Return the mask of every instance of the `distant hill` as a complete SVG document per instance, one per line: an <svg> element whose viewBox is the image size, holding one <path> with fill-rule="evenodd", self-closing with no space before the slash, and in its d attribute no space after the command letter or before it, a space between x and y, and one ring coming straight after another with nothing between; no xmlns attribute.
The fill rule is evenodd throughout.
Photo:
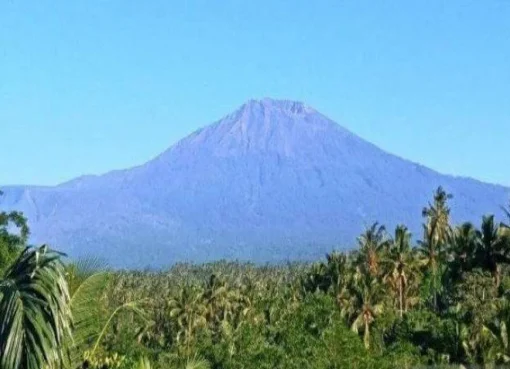
<svg viewBox="0 0 510 369"><path fill-rule="evenodd" d="M333 249L352 247L358 234L376 219L389 227L404 222L420 237L421 210L439 184L453 194L452 207L453 221L470 220L478 223L482 213L499 213L500 206L507 203L510 193L508 188L484 183L471 179L447 176L390 154L363 140L308 106L298 102L264 99L250 101L219 121L188 136L154 159L139 167L115 171L99 176L85 176L54 187L1 187L5 193L0 199L0 208L22 210L29 219L34 243L47 242L75 257L93 254L105 258L114 266L131 267L160 266L183 260L203 261L224 258L235 258L260 262L316 258Z"/></svg>

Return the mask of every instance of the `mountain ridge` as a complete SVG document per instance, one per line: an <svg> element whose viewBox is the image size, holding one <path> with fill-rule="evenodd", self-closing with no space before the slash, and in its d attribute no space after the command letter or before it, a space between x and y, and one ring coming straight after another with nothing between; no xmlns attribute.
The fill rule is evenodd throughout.
<svg viewBox="0 0 510 369"><path fill-rule="evenodd" d="M131 168L111 171L102 175L82 176L53 187L14 186L4 188L6 195L0 199L0 209L19 209L27 214L33 230L34 241L51 243L77 257L92 252L119 266L161 265L184 260L202 261L220 258L231 258L265 261L304 259L317 257L339 245L351 247L362 228L376 220L391 226L404 222L418 235L420 230L420 212L437 186L442 185L455 196L452 205L454 219L475 221L486 212L498 212L510 197L510 189L474 179L441 174L420 164L409 161L376 147L302 102L266 99L251 100L212 124L198 129L146 163Z"/></svg>

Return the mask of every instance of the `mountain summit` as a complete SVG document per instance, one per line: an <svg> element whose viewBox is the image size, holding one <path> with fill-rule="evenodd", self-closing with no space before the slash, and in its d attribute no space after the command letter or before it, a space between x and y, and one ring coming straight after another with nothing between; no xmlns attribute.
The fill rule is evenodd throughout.
<svg viewBox="0 0 510 369"><path fill-rule="evenodd" d="M509 189L472 180L443 175L390 154L363 140L305 104L291 101L263 99L249 101L222 119L191 134L151 161L131 169L115 171L99 176L84 176L55 187L6 187L0 202L0 209L20 209L28 216L35 242L47 242L75 257L93 254L107 259L112 265L126 267L160 266L182 260L203 261L224 258L258 261L276 261L317 258L334 248L352 247L358 234L373 221L380 221L391 227L404 222L420 237L421 210L437 186L442 185L455 196L452 202L453 219L477 221L482 214L497 212L500 206L506 203L510 194Z"/></svg>
<svg viewBox="0 0 510 369"><path fill-rule="evenodd" d="M302 103L283 100L274 100L266 98L262 100L251 100L243 105L239 109L215 123L197 132L180 142L175 148L207 150L213 155L223 157L252 154L271 153L287 157L294 157L302 154L303 145L310 146L331 144L327 138L329 134L345 136L350 134L336 124L313 109Z"/></svg>

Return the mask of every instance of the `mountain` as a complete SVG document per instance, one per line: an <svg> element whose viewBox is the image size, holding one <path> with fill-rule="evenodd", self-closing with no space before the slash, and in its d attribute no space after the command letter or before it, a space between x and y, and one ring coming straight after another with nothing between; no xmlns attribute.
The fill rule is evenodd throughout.
<svg viewBox="0 0 510 369"><path fill-rule="evenodd" d="M75 257L94 254L106 259L114 266L127 267L162 266L178 261L204 261L223 258L234 258L261 262L317 258L334 248L352 247L358 234L375 220L392 227L403 221L420 237L421 210L439 184L453 194L452 213L454 222L468 220L478 222L484 213L497 213L510 197L510 189L465 178L446 176L388 153L363 140L310 107L298 102L264 99L250 101L219 121L195 132L144 165L99 176L84 176L54 187L1 187L5 193L0 199L0 208L4 210L21 209L29 219L34 243L47 242Z"/></svg>

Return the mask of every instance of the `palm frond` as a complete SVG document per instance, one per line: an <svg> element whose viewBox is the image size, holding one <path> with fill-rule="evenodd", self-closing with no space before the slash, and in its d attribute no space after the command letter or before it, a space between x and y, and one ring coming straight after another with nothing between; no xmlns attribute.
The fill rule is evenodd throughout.
<svg viewBox="0 0 510 369"><path fill-rule="evenodd" d="M189 359L187 361L185 369L210 369L210 364L204 359L197 356L193 357L195 358Z"/></svg>
<svg viewBox="0 0 510 369"><path fill-rule="evenodd" d="M65 278L64 267L60 259L62 255L43 246L36 249L27 248L16 261L7 271L4 278L0 284L0 310L3 314L0 318L0 367L4 369L39 369L45 367L50 369L63 367L68 362L64 344L70 335L72 321L68 288Z"/></svg>
<svg viewBox="0 0 510 369"><path fill-rule="evenodd" d="M124 311L130 311L148 323L149 321L144 310L140 306L145 300L141 300L139 301L134 301L126 303L117 307L108 317L97 337L91 352L92 356L95 353L99 346L111 323L116 316L120 313Z"/></svg>
<svg viewBox="0 0 510 369"><path fill-rule="evenodd" d="M145 357L141 357L135 366L135 369L150 369L152 368L150 360L147 357L143 356Z"/></svg>
<svg viewBox="0 0 510 369"><path fill-rule="evenodd" d="M108 264L101 259L93 256L80 259L75 262L66 265L66 271L70 294L73 295L80 285L88 278L97 273L103 272L107 270Z"/></svg>
<svg viewBox="0 0 510 369"><path fill-rule="evenodd" d="M78 363L81 358L79 349L83 347L83 345L92 343L99 335L104 323L104 315L99 302L107 286L110 279L110 274L106 272L102 272L91 275L79 285L71 298L71 310L74 318L73 335L73 339L71 353L71 363Z"/></svg>

